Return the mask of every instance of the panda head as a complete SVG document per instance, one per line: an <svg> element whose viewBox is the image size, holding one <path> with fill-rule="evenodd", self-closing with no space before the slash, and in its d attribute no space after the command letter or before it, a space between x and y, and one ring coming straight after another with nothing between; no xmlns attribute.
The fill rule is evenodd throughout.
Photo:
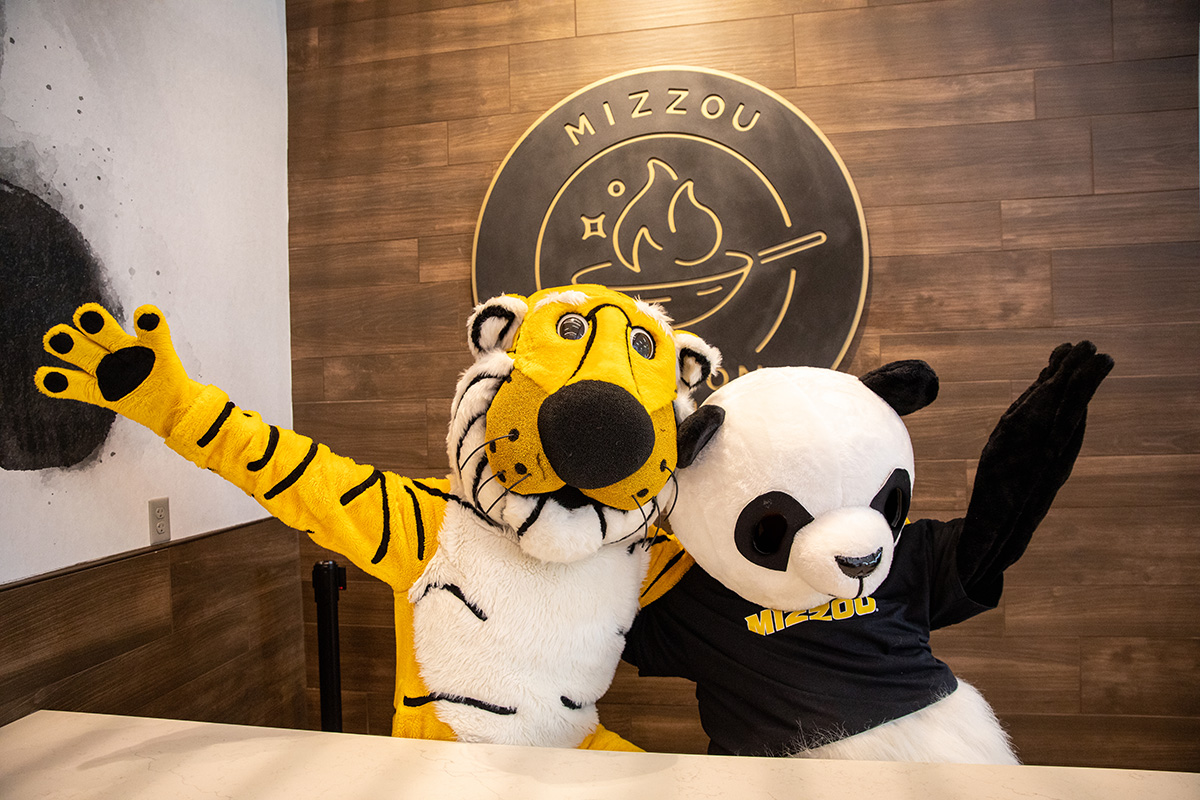
<svg viewBox="0 0 1200 800"><path fill-rule="evenodd" d="M679 435L679 498L670 523L681 543L705 571L747 600L780 610L804 610L835 599L870 595L889 574L893 551L910 506L914 474L911 440L900 416L925 406L937 396L937 377L924 361L890 363L861 379L831 370L805 367L763 368L740 377L714 392L702 407L681 425Z"/></svg>

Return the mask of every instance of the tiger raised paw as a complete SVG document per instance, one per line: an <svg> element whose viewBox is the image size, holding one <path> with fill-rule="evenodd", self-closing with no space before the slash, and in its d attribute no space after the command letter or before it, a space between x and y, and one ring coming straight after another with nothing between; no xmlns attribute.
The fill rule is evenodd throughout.
<svg viewBox="0 0 1200 800"><path fill-rule="evenodd" d="M719 352L692 334L675 331L660 309L599 286L580 286L491 299L477 307L467 324L474 361L457 383L447 442L450 471L444 478L409 479L340 457L305 436L267 423L257 413L240 409L220 389L191 380L176 355L163 313L151 305L136 310L132 337L101 307L91 303L78 309L71 325L57 325L44 336L45 348L73 368L42 367L34 379L46 395L107 407L153 430L181 455L239 486L278 518L392 586L395 598L397 670L393 735L541 746L633 748L600 726L595 706L615 671L658 535L651 523L675 493L676 422L692 410L690 394L719 364Z"/></svg>

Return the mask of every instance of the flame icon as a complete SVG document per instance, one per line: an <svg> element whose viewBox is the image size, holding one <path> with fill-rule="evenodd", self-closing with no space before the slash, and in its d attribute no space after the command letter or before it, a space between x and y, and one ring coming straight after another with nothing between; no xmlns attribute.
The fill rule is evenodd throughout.
<svg viewBox="0 0 1200 800"><path fill-rule="evenodd" d="M646 181L624 207L613 226L611 241L615 259L584 267L572 274L571 283L592 282L599 278L593 273L618 267L635 274L676 275L682 270L686 276L673 280L639 283L630 283L611 275L598 279L602 283L668 307L680 327L688 327L712 316L732 300L757 264L767 264L824 244L828 238L819 230L751 253L733 249L722 250L725 231L717 214L698 199L694 180L684 179L665 161L656 157L648 159ZM785 297L774 324L755 350L760 353L773 337L791 304L797 275L792 268ZM702 266L705 274L688 275Z"/></svg>
<svg viewBox="0 0 1200 800"><path fill-rule="evenodd" d="M662 255L679 267L697 266L712 257L720 247L723 233L717 214L696 200L694 180L683 181L665 161L653 157L648 163L648 176L645 184L626 206L616 221L613 231L614 250L621 264L635 273L641 273L644 255ZM698 230L700 235L681 234L681 228ZM712 246L705 248L705 239L711 240ZM651 226L656 226L659 232L656 236Z"/></svg>

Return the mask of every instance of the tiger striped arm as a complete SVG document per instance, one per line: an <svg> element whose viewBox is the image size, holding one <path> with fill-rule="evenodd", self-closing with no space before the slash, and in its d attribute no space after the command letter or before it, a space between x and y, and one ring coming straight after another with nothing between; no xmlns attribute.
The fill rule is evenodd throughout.
<svg viewBox="0 0 1200 800"><path fill-rule="evenodd" d="M202 468L208 468L245 491L285 524L310 534L317 543L349 558L356 566L394 586L406 587L415 581L434 545L433 538L441 525L445 505L443 481L417 481L387 473L332 453L327 447L293 431L267 424L257 412L241 410L219 388L207 386L166 438L168 446Z"/></svg>

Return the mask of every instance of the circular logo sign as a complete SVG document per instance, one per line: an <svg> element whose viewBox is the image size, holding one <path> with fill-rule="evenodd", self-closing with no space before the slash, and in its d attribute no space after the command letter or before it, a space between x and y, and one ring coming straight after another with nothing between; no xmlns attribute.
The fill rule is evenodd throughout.
<svg viewBox="0 0 1200 800"><path fill-rule="evenodd" d="M838 154L814 124L782 97L745 79L711 70L674 67L633 71L608 78L571 95L542 116L518 141L499 169L485 199L476 230L473 263L473 286L476 302L503 293L529 294L542 288L596 282L664 306L678 327L695 333L721 349L726 364L712 386L762 366L800 365L836 367L847 351L862 311L868 281L868 250L865 222L856 190Z"/></svg>

